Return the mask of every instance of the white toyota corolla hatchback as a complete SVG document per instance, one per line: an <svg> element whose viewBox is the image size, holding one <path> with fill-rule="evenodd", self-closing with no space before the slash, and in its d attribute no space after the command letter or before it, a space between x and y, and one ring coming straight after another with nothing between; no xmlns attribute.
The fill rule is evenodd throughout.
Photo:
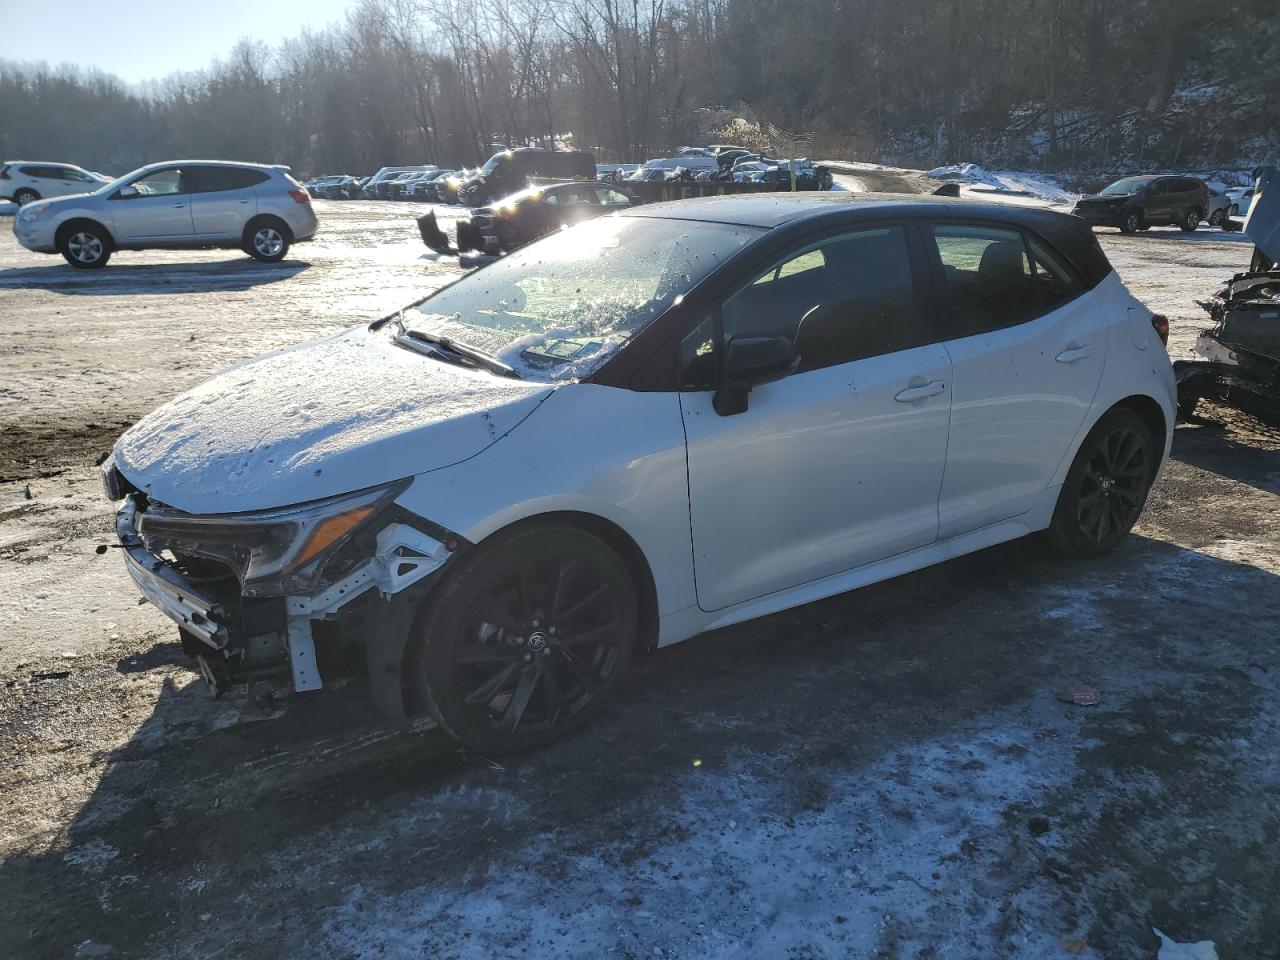
<svg viewBox="0 0 1280 960"><path fill-rule="evenodd" d="M607 696L635 652L878 581L1040 530L1062 552L1090 556L1111 549L1134 525L1171 444L1176 398L1163 321L1129 295L1082 220L1041 210L924 198L772 195L695 200L633 208L535 242L378 322L236 365L145 417L121 438L103 467L127 566L143 593L179 624L183 642L215 687L273 677L307 692L352 671L366 678L375 704L394 716L427 711L462 741L491 752L532 747L578 727Z"/></svg>

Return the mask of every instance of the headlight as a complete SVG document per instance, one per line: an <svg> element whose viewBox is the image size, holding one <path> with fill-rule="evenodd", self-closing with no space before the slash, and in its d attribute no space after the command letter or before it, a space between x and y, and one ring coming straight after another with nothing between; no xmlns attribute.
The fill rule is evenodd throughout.
<svg viewBox="0 0 1280 960"><path fill-rule="evenodd" d="M22 222L33 222L44 216L51 208L46 205L34 205L28 204L19 210L17 219Z"/></svg>
<svg viewBox="0 0 1280 960"><path fill-rule="evenodd" d="M358 532L370 526L376 518L410 482L404 481L290 508L254 513L195 516L159 507L140 515L137 530L153 553L166 548L176 553L203 557L227 563L241 582L241 593L248 598L310 592L324 583L322 573L326 562Z"/></svg>

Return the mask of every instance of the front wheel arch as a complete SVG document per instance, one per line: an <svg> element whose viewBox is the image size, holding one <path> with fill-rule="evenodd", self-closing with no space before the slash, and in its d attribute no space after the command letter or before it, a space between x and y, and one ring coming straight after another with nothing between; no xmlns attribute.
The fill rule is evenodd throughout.
<svg viewBox="0 0 1280 960"><path fill-rule="evenodd" d="M579 511L566 510L538 513L520 519L494 530L478 542L467 547L469 551L530 526L555 525L576 527L601 539L617 553L627 568L636 587L639 616L636 645L637 652L647 652L656 649L658 637L658 603L655 579L645 554L631 535L616 523L600 515ZM422 714L427 706L420 702L410 682L401 685L406 714ZM414 628L434 599L436 589L443 578L437 575L432 577L431 587L418 599ZM401 653L401 677L409 677L415 652L412 643L406 643Z"/></svg>
<svg viewBox="0 0 1280 960"><path fill-rule="evenodd" d="M55 243L60 246L71 234L87 227L101 231L108 241L110 249L114 250L116 246L112 233L104 224L91 218L82 217L68 220L59 226L55 234Z"/></svg>

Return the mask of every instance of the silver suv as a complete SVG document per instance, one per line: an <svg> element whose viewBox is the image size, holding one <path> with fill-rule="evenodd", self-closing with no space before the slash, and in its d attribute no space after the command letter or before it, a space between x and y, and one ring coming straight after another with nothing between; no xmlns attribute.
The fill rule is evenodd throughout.
<svg viewBox="0 0 1280 960"><path fill-rule="evenodd" d="M29 203L20 208L14 220L14 234L21 245L34 252L61 253L74 268L104 267L114 250L215 248L240 249L264 263L282 260L291 244L312 238L318 227L310 195L288 172L288 167L215 161L174 161L148 165L109 183L91 193Z"/></svg>

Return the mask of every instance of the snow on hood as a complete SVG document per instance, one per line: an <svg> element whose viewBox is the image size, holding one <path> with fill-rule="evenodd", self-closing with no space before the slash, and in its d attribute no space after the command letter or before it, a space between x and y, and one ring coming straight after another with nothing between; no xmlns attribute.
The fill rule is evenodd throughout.
<svg viewBox="0 0 1280 960"><path fill-rule="evenodd" d="M230 367L143 418L117 441L114 454L117 467L134 484L161 502L190 512L219 513L274 508L340 494L453 464L479 453L521 422L554 389L548 385L522 382L441 362L395 345L385 333L361 329L292 347Z"/></svg>

